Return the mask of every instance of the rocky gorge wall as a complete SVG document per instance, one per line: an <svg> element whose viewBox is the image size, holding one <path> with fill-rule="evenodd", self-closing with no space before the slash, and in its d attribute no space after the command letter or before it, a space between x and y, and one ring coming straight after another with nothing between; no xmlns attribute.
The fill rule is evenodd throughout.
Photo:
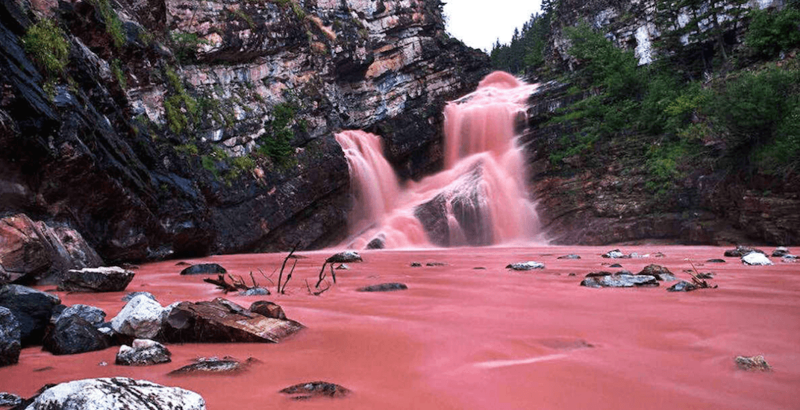
<svg viewBox="0 0 800 410"><path fill-rule="evenodd" d="M350 206L348 166L332 133L344 129L366 129L384 136L388 158L403 178L417 178L441 166L441 112L445 101L467 93L488 71L488 57L446 36L439 0L340 0L273 1L103 0L51 1L3 0L0 9L0 192L0 216L24 213L34 220L75 229L108 262L189 255L286 249L296 244L305 249L332 244L346 234L346 213ZM69 47L68 61L61 72L45 71L22 38L41 19L56 20Z"/></svg>

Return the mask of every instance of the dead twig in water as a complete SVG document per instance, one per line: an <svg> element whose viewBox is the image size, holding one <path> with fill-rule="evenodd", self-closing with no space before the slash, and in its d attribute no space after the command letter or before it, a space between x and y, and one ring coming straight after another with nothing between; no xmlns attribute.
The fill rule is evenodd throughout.
<svg viewBox="0 0 800 410"><path fill-rule="evenodd" d="M717 285L712 286L707 283L704 279L701 279L697 276L700 275L693 263L689 260L690 266L691 264L693 271L694 269L695 274L688 272L692 277L692 280L697 287L700 288L717 288Z"/></svg>
<svg viewBox="0 0 800 410"><path fill-rule="evenodd" d="M298 241L293 247L290 252L284 260L280 270L277 286L277 291L280 295L281 293L281 286L283 274L287 261L291 258L296 249L299 245ZM298 259L295 259L295 265L297 260ZM285 290L285 286L284 284L284 288ZM288 278L287 281L288 283Z"/></svg>
<svg viewBox="0 0 800 410"><path fill-rule="evenodd" d="M331 284L326 281L327 287L319 291L315 292L312 291L310 287L307 278L305 281L309 294L313 295L314 296L319 296L331 288Z"/></svg>
<svg viewBox="0 0 800 410"><path fill-rule="evenodd" d="M294 263L291 270L287 276L286 280L283 285L283 287L278 289L278 293L283 294L285 294L285 291L286 287L291 279L295 268L297 264L297 260L295 259Z"/></svg>

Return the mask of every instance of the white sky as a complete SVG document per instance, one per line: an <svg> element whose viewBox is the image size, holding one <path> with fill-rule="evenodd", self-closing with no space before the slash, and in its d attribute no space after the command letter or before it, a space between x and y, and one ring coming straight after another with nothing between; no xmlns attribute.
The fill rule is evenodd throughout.
<svg viewBox="0 0 800 410"><path fill-rule="evenodd" d="M508 43L513 36L514 28L520 28L530 18L531 14L539 11L542 0L445 0L444 12L448 19L447 30L451 35L461 40L469 46L489 51L497 38L503 43Z"/></svg>

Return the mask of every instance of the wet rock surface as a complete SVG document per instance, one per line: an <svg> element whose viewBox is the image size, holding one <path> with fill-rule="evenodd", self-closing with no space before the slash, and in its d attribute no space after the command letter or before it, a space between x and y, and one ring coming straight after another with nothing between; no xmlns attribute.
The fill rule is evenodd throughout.
<svg viewBox="0 0 800 410"><path fill-rule="evenodd" d="M86 268L79 270L69 270L64 276L59 284L59 290L77 292L116 292L123 291L132 280L135 274L131 271L118 267L103 267L99 268Z"/></svg>
<svg viewBox="0 0 800 410"><path fill-rule="evenodd" d="M272 302L268 301L258 301L253 303L252 303L249 309L251 312L259 314L266 317L271 318L285 320L287 319L286 315L281 306Z"/></svg>
<svg viewBox="0 0 800 410"><path fill-rule="evenodd" d="M54 307L61 304L60 299L54 295L19 285L10 284L0 287L0 306L8 308L16 318L20 326L20 336L23 347L31 345L40 344L50 320Z"/></svg>
<svg viewBox="0 0 800 410"><path fill-rule="evenodd" d="M165 321L162 329L165 340L171 343L234 343L263 342L275 343L303 329L302 325L295 321L270 318L248 310L225 299L219 298L209 302L182 302L173 306Z"/></svg>
<svg viewBox="0 0 800 410"><path fill-rule="evenodd" d="M57 355L65 355L82 353L106 349L112 345L112 340L111 336L98 330L96 326L79 316L71 316L59 319L53 328L49 329L43 340L43 349Z"/></svg>
<svg viewBox="0 0 800 410"><path fill-rule="evenodd" d="M723 259L709 259L705 262L708 263L725 263L728 262Z"/></svg>
<svg viewBox="0 0 800 410"><path fill-rule="evenodd" d="M350 251L346 251L344 252L338 253L326 259L326 263L348 263L363 262L362 258L358 252Z"/></svg>
<svg viewBox="0 0 800 410"><path fill-rule="evenodd" d="M790 252L788 248L784 247L777 247L772 253L772 257L782 257L790 254Z"/></svg>
<svg viewBox="0 0 800 410"><path fill-rule="evenodd" d="M0 307L0 367L17 363L18 361L21 349L20 330L20 326L18 321L10 310L4 307Z"/></svg>
<svg viewBox="0 0 800 410"><path fill-rule="evenodd" d="M644 269L637 274L639 275L647 275L654 276L657 280L662 281L676 281L677 279L673 273L667 268L659 265L652 264L647 266Z"/></svg>
<svg viewBox="0 0 800 410"><path fill-rule="evenodd" d="M558 257L558 259L562 259L577 260L582 258L579 255L575 254L570 254L566 255Z"/></svg>
<svg viewBox="0 0 800 410"><path fill-rule="evenodd" d="M186 390L174 387L166 387L150 382L121 377L110 378L88 379L64 383L48 388L26 406L24 410L117 410L121 409L132 410L206 410L205 402L199 394Z"/></svg>
<svg viewBox="0 0 800 410"><path fill-rule="evenodd" d="M22 403L22 399L20 396L13 394L4 392L0 392L0 407L11 407L19 405Z"/></svg>
<svg viewBox="0 0 800 410"><path fill-rule="evenodd" d="M103 310L96 307L80 304L76 304L71 306L57 305L54 309L50 321L54 325L60 320L75 316L79 317L86 321L94 326L99 326L103 324L107 315Z"/></svg>
<svg viewBox="0 0 800 410"><path fill-rule="evenodd" d="M737 246L736 248L731 250L727 250L724 252L724 256L729 257L742 257L746 255L754 252L762 254L766 254L761 250L744 246Z"/></svg>
<svg viewBox="0 0 800 410"><path fill-rule="evenodd" d="M635 275L625 271L619 273L603 272L595 272L587 274L586 277L579 285L592 288L605 288L603 287L618 288L647 287L659 287L658 281L654 276L646 275Z"/></svg>
<svg viewBox="0 0 800 410"><path fill-rule="evenodd" d="M165 346L155 341L146 339L135 339L131 346L125 345L121 346L116 356L115 362L117 365L134 366L146 366L171 362L171 353Z"/></svg>
<svg viewBox="0 0 800 410"><path fill-rule="evenodd" d="M749 371L771 371L772 368L765 359L764 356L759 355L757 356L748 357L742 356L738 356L734 359L738 369Z"/></svg>
<svg viewBox="0 0 800 410"><path fill-rule="evenodd" d="M519 262L510 264L506 266L506 269L517 271L527 271L537 269L543 269L546 267L543 263L532 261L526 262Z"/></svg>
<svg viewBox="0 0 800 410"><path fill-rule="evenodd" d="M348 396L351 392L350 390L339 385L322 381L316 381L314 382L303 383L291 386L281 390L280 393L288 395L295 400L305 400L317 398L339 398Z"/></svg>
<svg viewBox="0 0 800 410"><path fill-rule="evenodd" d="M251 288L244 291L240 291L239 294L241 296L267 296L271 294L271 293L268 289L258 287L260 288Z"/></svg>
<svg viewBox="0 0 800 410"><path fill-rule="evenodd" d="M689 292L698 289L698 287L692 283L684 281L681 281L667 288L667 291L672 292Z"/></svg>
<svg viewBox="0 0 800 410"><path fill-rule="evenodd" d="M614 250L609 251L602 255L603 258L617 259L622 258L629 258L629 256L625 254L618 249L614 249Z"/></svg>
<svg viewBox="0 0 800 410"><path fill-rule="evenodd" d="M211 374L236 374L245 371L248 367L257 362L254 358L249 358L243 362L231 357L219 358L203 358L192 364L180 368L170 372L169 375L188 375Z"/></svg>
<svg viewBox="0 0 800 410"><path fill-rule="evenodd" d="M182 275L192 275L215 274L223 274L228 273L226 269L218 264L211 263L209 264L196 264L184 269L179 273Z"/></svg>
<svg viewBox="0 0 800 410"><path fill-rule="evenodd" d="M357 289L358 292L388 292L404 290L408 289L407 285L400 283L385 283L381 284L373 285L362 287Z"/></svg>

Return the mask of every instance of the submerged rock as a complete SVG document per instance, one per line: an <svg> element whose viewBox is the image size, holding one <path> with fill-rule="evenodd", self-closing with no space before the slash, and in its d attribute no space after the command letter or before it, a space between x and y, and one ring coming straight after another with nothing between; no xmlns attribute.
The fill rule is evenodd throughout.
<svg viewBox="0 0 800 410"><path fill-rule="evenodd" d="M12 311L4 307L0 307L0 367L17 363L18 361L21 349L20 330L20 326Z"/></svg>
<svg viewBox="0 0 800 410"><path fill-rule="evenodd" d="M266 301L257 301L252 303L249 310L254 313L270 318L285 320L287 319L286 315L281 306L272 302Z"/></svg>
<svg viewBox="0 0 800 410"><path fill-rule="evenodd" d="M123 291L133 279L136 273L119 267L101 267L99 268L86 268L78 270L70 270L66 273L58 286L60 290L76 292L114 292Z"/></svg>
<svg viewBox="0 0 800 410"><path fill-rule="evenodd" d="M150 339L135 339L130 347L126 345L121 346L116 356L115 362L117 365L134 366L146 366L171 362L171 352L163 345Z"/></svg>
<svg viewBox="0 0 800 410"><path fill-rule="evenodd" d="M8 308L12 313L20 325L20 337L22 346L41 344L42 339L49 324L54 307L62 303L57 296L20 285L10 284L0 287L0 306Z"/></svg>
<svg viewBox="0 0 800 410"><path fill-rule="evenodd" d="M0 392L0 407L11 407L20 405L23 401L21 397L17 395L5 392Z"/></svg>
<svg viewBox="0 0 800 410"><path fill-rule="evenodd" d="M617 263L609 265L610 268L621 268L624 266L620 265L622 264Z"/></svg>
<svg viewBox="0 0 800 410"><path fill-rule="evenodd" d="M575 254L570 254L562 256L561 256L556 259L562 259L577 260L582 258L579 255Z"/></svg>
<svg viewBox="0 0 800 410"><path fill-rule="evenodd" d="M336 384L322 381L316 381L314 382L303 383L291 386L281 390L280 393L288 395L295 400L304 400L321 397L336 398L344 397L350 394L350 390Z"/></svg>
<svg viewBox="0 0 800 410"><path fill-rule="evenodd" d="M413 262L409 265L412 267L422 267L422 264L418 262Z"/></svg>
<svg viewBox="0 0 800 410"><path fill-rule="evenodd" d="M43 341L43 349L57 355L63 355L83 353L93 351L104 350L112 345L112 340L111 336L98 330L96 326L79 316L75 315L59 319L53 328L48 331Z"/></svg>
<svg viewBox="0 0 800 410"><path fill-rule="evenodd" d="M358 292L386 292L404 290L408 289L407 285L400 283L383 283L385 284L372 285L364 287L357 289Z"/></svg>
<svg viewBox="0 0 800 410"><path fill-rule="evenodd" d="M782 257L781 260L784 263L792 263L797 262L798 258L797 256L793 255L786 255Z"/></svg>
<svg viewBox="0 0 800 410"><path fill-rule="evenodd" d="M348 263L363 262L363 260L359 253L354 251L344 251L346 252L341 252L334 255L326 259L326 263Z"/></svg>
<svg viewBox="0 0 800 410"><path fill-rule="evenodd" d="M727 262L723 259L709 259L705 262L710 263L725 263Z"/></svg>
<svg viewBox="0 0 800 410"><path fill-rule="evenodd" d="M220 265L215 263L208 263L204 264L196 264L184 269L180 273L180 275L191 275L214 274L223 274L228 273L226 269Z"/></svg>
<svg viewBox="0 0 800 410"><path fill-rule="evenodd" d="M169 375L207 374L209 373L220 374L233 374L241 372L245 370L252 364L257 361L253 358L249 358L244 362L228 357L221 359L215 357L203 359L197 362L180 368L169 373Z"/></svg>
<svg viewBox="0 0 800 410"><path fill-rule="evenodd" d="M751 371L769 371L772 369L763 356L759 355L757 356L748 357L742 356L738 356L735 358L735 362L738 368L742 370Z"/></svg>
<svg viewBox="0 0 800 410"><path fill-rule="evenodd" d="M698 289L698 287L692 283L684 281L681 281L667 288L667 291L672 292L689 292Z"/></svg>
<svg viewBox="0 0 800 410"><path fill-rule="evenodd" d="M657 280L662 281L674 281L678 280L671 271L665 267L658 265L653 264L646 266L643 270L638 273L638 275L647 275L654 276Z"/></svg>
<svg viewBox="0 0 800 410"><path fill-rule="evenodd" d="M659 287L658 281L654 276L646 275L635 275L625 271L617 273L603 272L594 272L587 274L585 279L579 285L594 288L611 287L618 288L641 287Z"/></svg>
<svg viewBox="0 0 800 410"><path fill-rule="evenodd" d="M762 250L747 247L743 246L737 246L736 249L724 251L724 256L729 257L742 257L750 253L755 252L765 254Z"/></svg>
<svg viewBox="0 0 800 410"><path fill-rule="evenodd" d="M166 387L150 382L121 377L110 378L88 379L69 382L56 385L45 390L28 405L25 410L142 410L205 410L206 406L203 398L196 393L176 387Z"/></svg>
<svg viewBox="0 0 800 410"><path fill-rule="evenodd" d="M167 341L173 343L206 343L267 342L276 343L304 328L302 324L291 320L282 320L268 317L255 313L225 299L219 298L209 302L182 302L173 306L164 323L163 330L164 336Z"/></svg>
<svg viewBox="0 0 800 410"><path fill-rule="evenodd" d="M140 291L136 291L138 292L131 292L125 295L121 300L125 302L129 302L131 300L135 297L141 295L143 295L154 301L157 301L156 297L152 294L148 292Z"/></svg>
<svg viewBox="0 0 800 410"><path fill-rule="evenodd" d="M443 262L430 262L426 263L427 268L428 267L439 267L446 266L447 264Z"/></svg>
<svg viewBox="0 0 800 410"><path fill-rule="evenodd" d="M506 269L509 269L517 271L527 271L535 269L545 269L545 264L533 261L529 261L527 262L523 262L513 263L506 266Z"/></svg>
<svg viewBox="0 0 800 410"><path fill-rule="evenodd" d="M617 259L628 258L630 257L628 256L623 253L618 249L614 249L602 255L603 258Z"/></svg>
<svg viewBox="0 0 800 410"><path fill-rule="evenodd" d="M111 324L114 331L121 334L141 339L152 339L158 335L162 325L166 311L159 303L145 295L137 295L126 304L116 317L112 319Z"/></svg>
<svg viewBox="0 0 800 410"><path fill-rule="evenodd" d="M774 265L765 254L754 251L742 256L742 263L746 265L755 266L763 266Z"/></svg>
<svg viewBox="0 0 800 410"><path fill-rule="evenodd" d="M341 264L334 269L339 270L348 270L351 268L347 265L345 264Z"/></svg>
<svg viewBox="0 0 800 410"><path fill-rule="evenodd" d="M790 254L788 248L784 247L777 247L772 253L773 258L774 257L782 257Z"/></svg>
<svg viewBox="0 0 800 410"><path fill-rule="evenodd" d="M696 275L698 279L713 279L715 275L711 272L707 272L705 273L699 273Z"/></svg>

